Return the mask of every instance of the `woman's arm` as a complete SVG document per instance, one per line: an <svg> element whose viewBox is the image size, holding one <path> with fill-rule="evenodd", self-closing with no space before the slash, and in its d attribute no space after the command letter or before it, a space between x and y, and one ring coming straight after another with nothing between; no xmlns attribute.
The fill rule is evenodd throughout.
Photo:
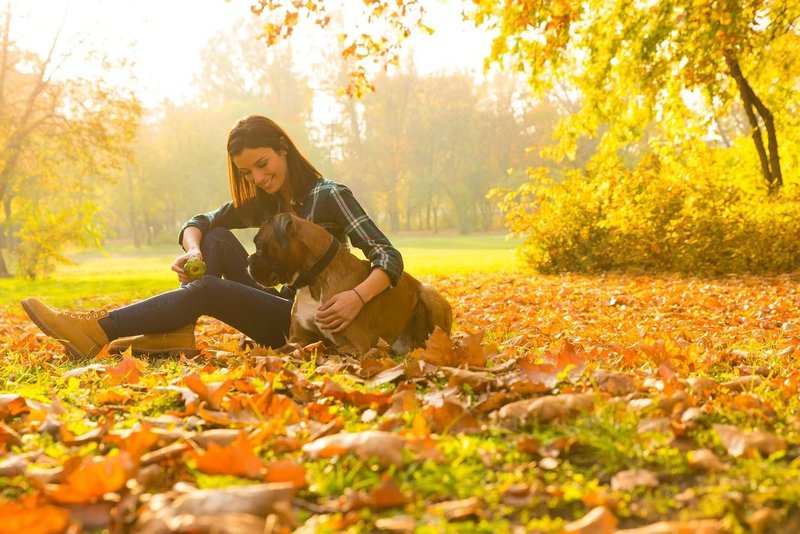
<svg viewBox="0 0 800 534"><path fill-rule="evenodd" d="M186 263L191 257L196 257L202 260L202 254L200 248L200 244L202 240L202 233L199 228L192 226L187 226L182 233L182 241L181 245L184 249L185 253L177 257L170 268L176 272L181 283L188 283L190 280L184 269Z"/></svg>
<svg viewBox="0 0 800 534"><path fill-rule="evenodd" d="M344 330L355 318L368 301L390 286L390 278L383 270L375 268L371 271L367 278L351 290L336 294L318 308L316 319L320 327L330 330L335 334Z"/></svg>

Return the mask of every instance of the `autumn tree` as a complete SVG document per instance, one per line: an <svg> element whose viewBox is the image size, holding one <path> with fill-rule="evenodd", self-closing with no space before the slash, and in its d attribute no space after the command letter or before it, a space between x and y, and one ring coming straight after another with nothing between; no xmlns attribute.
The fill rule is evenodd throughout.
<svg viewBox="0 0 800 534"><path fill-rule="evenodd" d="M0 252L10 247L15 233L23 245L18 260L23 260L22 271L31 276L48 266L50 260L60 258L59 250L50 251L42 244L53 240L58 248L76 239L82 239L80 230L94 225L96 193L99 186L112 178L121 161L129 156L128 148L133 136L140 111L139 103L128 90L111 84L101 75L91 78L64 73L72 55L84 54L84 62L98 64L98 72L114 70L114 63L95 51L88 51L61 41L59 33L53 37L48 52L42 56L19 47L12 39L13 13L8 1L0 23L0 201L3 205L4 225ZM73 228L65 240L46 234L49 224ZM8 269L0 253L0 276L8 276Z"/></svg>
<svg viewBox="0 0 800 534"><path fill-rule="evenodd" d="M556 2L501 3L475 0L474 21L496 34L490 59L526 73L533 86L547 89L554 80L566 81L581 92L581 108L564 127L567 151L580 135L596 135L601 125L609 125L606 134L611 145L631 141L653 120L671 129L672 135L686 134L686 121L697 119L697 110L692 108L689 96L705 102L699 118L706 131L715 114L729 113L736 96L744 107L764 179L771 192L780 188L783 182L778 146L779 112L786 110L786 88L794 86L796 53L786 53L796 48L798 39L796 25L800 12L800 3L795 0L740 1L718 0L674 0L665 2L591 1L564 0Z"/></svg>

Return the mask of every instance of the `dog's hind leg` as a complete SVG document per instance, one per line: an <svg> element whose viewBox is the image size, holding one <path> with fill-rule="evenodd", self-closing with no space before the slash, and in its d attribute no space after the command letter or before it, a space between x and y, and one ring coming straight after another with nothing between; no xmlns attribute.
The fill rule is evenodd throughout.
<svg viewBox="0 0 800 534"><path fill-rule="evenodd" d="M420 301L426 311L426 328L428 335L437 326L450 335L452 328L452 308L448 301L437 292L435 288L427 284L422 284L420 290Z"/></svg>

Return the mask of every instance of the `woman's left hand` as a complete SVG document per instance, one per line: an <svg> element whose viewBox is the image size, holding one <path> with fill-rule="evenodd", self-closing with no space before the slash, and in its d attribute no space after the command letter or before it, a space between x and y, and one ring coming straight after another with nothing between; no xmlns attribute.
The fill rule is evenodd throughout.
<svg viewBox="0 0 800 534"><path fill-rule="evenodd" d="M337 334L343 331L355 318L364 306L359 296L353 290L349 290L336 294L320 306L317 311L316 320L317 324L321 329L330 330L333 334Z"/></svg>

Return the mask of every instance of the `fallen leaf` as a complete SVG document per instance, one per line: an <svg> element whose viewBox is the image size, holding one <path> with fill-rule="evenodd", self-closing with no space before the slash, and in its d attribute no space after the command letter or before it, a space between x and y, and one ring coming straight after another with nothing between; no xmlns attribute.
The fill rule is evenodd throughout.
<svg viewBox="0 0 800 534"><path fill-rule="evenodd" d="M196 490L176 495L159 494L154 496L141 513L137 525L136 532L147 531L148 524L158 524L171 521L185 515L198 517L234 514L246 514L263 518L274 513L284 516L290 508L292 498L297 490L292 483L274 483L243 486L234 486L222 489L212 489Z"/></svg>
<svg viewBox="0 0 800 534"><path fill-rule="evenodd" d="M27 496L15 502L0 503L0 534L60 534L67 529L69 522L69 511L53 506L39 504L35 496Z"/></svg>
<svg viewBox="0 0 800 534"><path fill-rule="evenodd" d="M729 454L734 457L745 456L749 457L753 456L757 453L765 456L769 456L779 451L786 450L786 444L785 440L769 432L761 430L746 431L732 425L715 424L713 427Z"/></svg>
<svg viewBox="0 0 800 534"><path fill-rule="evenodd" d="M136 384L139 380L143 370L146 366L145 362L137 359L126 353L118 365L114 366L106 366L105 373L108 382L113 385L128 384Z"/></svg>
<svg viewBox="0 0 800 534"><path fill-rule="evenodd" d="M764 378L758 375L752 375L750 376L742 376L735 379L720 383L719 385L732 391L740 392L745 391L751 391L759 386L764 382Z"/></svg>
<svg viewBox="0 0 800 534"><path fill-rule="evenodd" d="M272 461L267 466L266 481L271 483L286 482L293 484L297 488L303 488L306 484L306 469L300 464L291 460Z"/></svg>
<svg viewBox="0 0 800 534"><path fill-rule="evenodd" d="M353 433L341 433L325 436L303 446L302 450L314 458L327 458L346 453L352 453L365 460L372 458L383 464L401 465L403 461L402 451L406 443L402 437L392 433L374 430L368 430L363 432Z"/></svg>
<svg viewBox="0 0 800 534"><path fill-rule="evenodd" d="M114 456L100 457L91 457L84 460L78 468L69 474L61 484L50 484L45 486L45 493L52 500L58 503L71 504L78 504L95 502L101 498L104 494L117 491L123 487L130 476L133 463L127 453L123 452Z"/></svg>
<svg viewBox="0 0 800 534"><path fill-rule="evenodd" d="M631 469L618 472L611 479L610 484L612 489L616 491L630 491L639 487L657 487L659 483L657 475L652 471L645 469Z"/></svg>
<svg viewBox="0 0 800 534"><path fill-rule="evenodd" d="M615 515L606 506L598 506L579 519L567 524L562 530L562 534L613 534L617 532L616 528L618 521Z"/></svg>
<svg viewBox="0 0 800 534"><path fill-rule="evenodd" d="M483 503L478 497L471 497L466 499L447 501L434 504L428 507L428 512L437 515L443 515L448 521L467 519L473 517L481 517L483 514Z"/></svg>
<svg viewBox="0 0 800 534"><path fill-rule="evenodd" d="M688 463L691 468L711 472L722 472L727 470L731 467L722 461L714 452L706 448L696 450L687 452L688 458Z"/></svg>
<svg viewBox="0 0 800 534"><path fill-rule="evenodd" d="M718 520L707 519L701 520L675 521L664 521L636 528L615 530L615 534L721 534L728 531L723 522Z"/></svg>
<svg viewBox="0 0 800 534"><path fill-rule="evenodd" d="M592 374L592 381L595 382L600 390L614 396L622 396L627 395L635 390L635 385L633 379L630 375L621 372L598 369Z"/></svg>
<svg viewBox="0 0 800 534"><path fill-rule="evenodd" d="M509 419L522 421L535 420L545 423L558 419L562 419L576 415L582 411L586 411L593 406L593 399L590 394L563 394L523 400L511 403L504 406L498 411L498 415L501 420Z"/></svg>
<svg viewBox="0 0 800 534"><path fill-rule="evenodd" d="M213 442L209 443L208 452L194 452L189 456L196 461L198 469L207 474L232 475L250 478L261 478L266 472L266 467L263 460L253 452L254 447L247 434L242 432L233 442L226 446L220 446Z"/></svg>
<svg viewBox="0 0 800 534"><path fill-rule="evenodd" d="M233 387L233 381L229 379L222 382L216 382L206 383L194 372L183 377L183 383L195 393L213 409L217 410L221 407L221 403L225 395Z"/></svg>

